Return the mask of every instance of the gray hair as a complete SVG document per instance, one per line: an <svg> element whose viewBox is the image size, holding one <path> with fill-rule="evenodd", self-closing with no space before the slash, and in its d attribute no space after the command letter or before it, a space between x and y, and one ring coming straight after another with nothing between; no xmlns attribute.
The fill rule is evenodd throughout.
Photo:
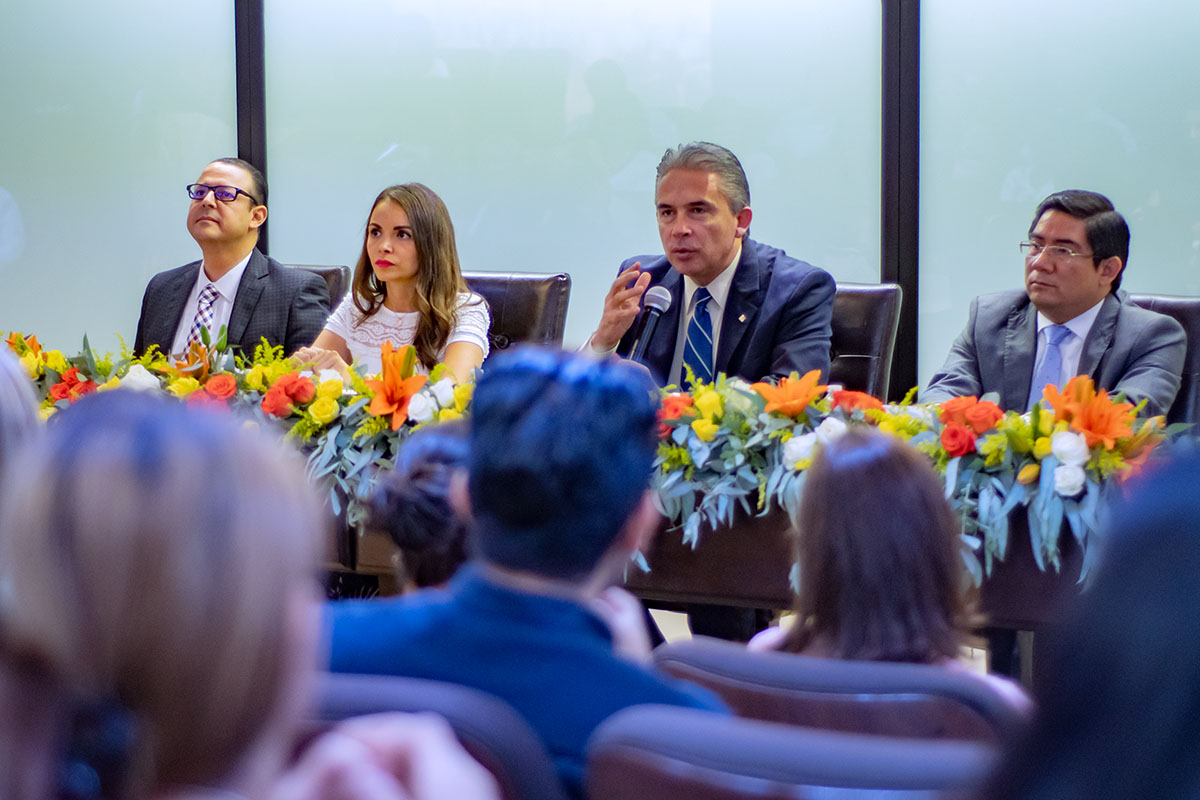
<svg viewBox="0 0 1200 800"><path fill-rule="evenodd" d="M696 170L715 174L719 188L726 198L731 211L735 215L751 204L747 177L738 158L726 148L709 142L692 142L667 149L658 165L656 173L656 185L669 172L676 169Z"/></svg>

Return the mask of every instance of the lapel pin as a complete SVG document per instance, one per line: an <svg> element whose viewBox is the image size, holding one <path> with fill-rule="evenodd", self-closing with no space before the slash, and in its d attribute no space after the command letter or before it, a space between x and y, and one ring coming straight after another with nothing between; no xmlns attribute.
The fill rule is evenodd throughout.
<svg viewBox="0 0 1200 800"><path fill-rule="evenodd" d="M746 316L745 314L741 314L738 318L738 322L744 323L746 320Z"/></svg>

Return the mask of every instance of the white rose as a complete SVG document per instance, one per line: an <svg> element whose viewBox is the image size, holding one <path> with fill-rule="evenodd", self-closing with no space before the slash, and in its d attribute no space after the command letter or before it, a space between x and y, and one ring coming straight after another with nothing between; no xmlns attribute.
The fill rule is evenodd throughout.
<svg viewBox="0 0 1200 800"><path fill-rule="evenodd" d="M417 423L423 423L432 419L436 410L435 405L428 395L422 392L417 392L410 400L408 410L408 417Z"/></svg>
<svg viewBox="0 0 1200 800"><path fill-rule="evenodd" d="M743 414L749 414L752 410L754 405L753 401L747 392L751 392L747 384L744 392L732 389L724 394L726 409L736 411Z"/></svg>
<svg viewBox="0 0 1200 800"><path fill-rule="evenodd" d="M1086 464L1090 457L1090 453L1084 435L1068 431L1061 431L1052 435L1051 442L1052 453L1062 465L1081 467Z"/></svg>
<svg viewBox="0 0 1200 800"><path fill-rule="evenodd" d="M786 441L783 446L783 460L786 465L793 467L799 462L811 458L818 438L815 433L811 432L798 436L794 436Z"/></svg>
<svg viewBox="0 0 1200 800"><path fill-rule="evenodd" d="M1083 490L1086 480L1085 471L1078 465L1061 465L1056 467L1054 475L1055 491L1061 496L1069 498L1078 496Z"/></svg>
<svg viewBox="0 0 1200 800"><path fill-rule="evenodd" d="M815 430L815 435L818 441L822 444L828 444L837 439L844 434L847 428L846 424L842 421L834 417L826 417Z"/></svg>
<svg viewBox="0 0 1200 800"><path fill-rule="evenodd" d="M432 385L431 390L440 407L448 407L452 405L454 401L454 383L452 379L445 378Z"/></svg>
<svg viewBox="0 0 1200 800"><path fill-rule="evenodd" d="M344 379L340 371L333 369L322 369L316 374L315 381L318 385L326 381L335 379L343 382L347 387L349 382Z"/></svg>
<svg viewBox="0 0 1200 800"><path fill-rule="evenodd" d="M137 391L157 392L161 390L161 385L159 380L140 364L133 364L124 376L119 381L121 388L130 389Z"/></svg>

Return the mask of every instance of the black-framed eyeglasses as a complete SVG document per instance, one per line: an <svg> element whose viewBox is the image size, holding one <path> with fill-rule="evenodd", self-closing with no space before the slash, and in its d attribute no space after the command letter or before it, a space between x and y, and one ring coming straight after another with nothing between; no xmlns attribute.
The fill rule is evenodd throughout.
<svg viewBox="0 0 1200 800"><path fill-rule="evenodd" d="M218 201L229 203L234 201L240 193L250 199L252 205L259 205L258 201L252 195L237 187L221 185L214 186L196 183L186 186L187 193L192 200L203 200L211 190Z"/></svg>
<svg viewBox="0 0 1200 800"><path fill-rule="evenodd" d="M1040 243L1024 241L1018 245L1026 258L1035 258L1045 251L1050 257L1055 259L1075 257L1095 258L1093 254L1081 253L1062 245L1045 245Z"/></svg>

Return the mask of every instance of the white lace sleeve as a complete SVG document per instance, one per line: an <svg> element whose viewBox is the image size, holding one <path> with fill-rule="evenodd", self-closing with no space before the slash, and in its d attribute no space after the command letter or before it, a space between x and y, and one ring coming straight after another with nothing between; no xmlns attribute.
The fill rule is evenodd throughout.
<svg viewBox="0 0 1200 800"><path fill-rule="evenodd" d="M324 329L337 335L347 342L353 339L353 324L355 319L362 315L354 304L352 299L353 291L347 293L328 319Z"/></svg>
<svg viewBox="0 0 1200 800"><path fill-rule="evenodd" d="M482 297L474 293L464 293L459 295L459 302L456 312L455 324L450 333L446 345L456 342L468 342L481 347L485 359L489 353L488 334L491 323L490 313Z"/></svg>

